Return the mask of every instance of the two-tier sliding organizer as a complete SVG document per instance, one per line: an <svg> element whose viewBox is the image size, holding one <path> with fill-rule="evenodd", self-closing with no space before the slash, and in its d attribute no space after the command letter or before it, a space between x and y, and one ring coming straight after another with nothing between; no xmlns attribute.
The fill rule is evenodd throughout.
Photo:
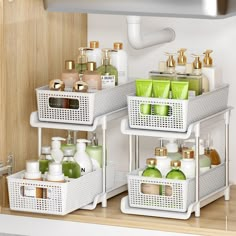
<svg viewBox="0 0 236 236"><path fill-rule="evenodd" d="M120 178L121 174L116 172L113 164L109 164L109 156L106 155L107 147L107 135L106 131L108 122L123 117L127 115L127 108L126 95L134 92L134 81L126 84L118 86L114 88L100 91L96 93L76 93L70 92L50 91L47 87L43 87L37 90L38 111L31 114L30 119L31 126L38 128L38 153L40 156L42 143L42 129L58 129L75 131L85 131L92 132L101 126L102 134L103 158L103 164L102 168L87 174L77 179L71 179L67 182L63 183L29 180L23 178L24 171L19 172L8 177L9 196L10 202L10 208L13 210L47 214L64 215L78 209L83 209L92 210L96 208L97 204L101 202L103 207L107 207L107 199L127 190L127 180L124 178ZM74 109L52 107L50 103L50 98L57 99L75 100L78 107ZM32 188L32 191L37 188L41 188L47 193L46 198L25 197L23 193L25 187Z"/></svg>
<svg viewBox="0 0 236 236"><path fill-rule="evenodd" d="M172 101L169 99L164 99L140 98L132 96L128 96L128 107L131 102L138 103L134 100L141 100L135 109L132 105L129 109L129 118L122 119L121 126L121 132L129 137L129 166L130 172L127 177L128 179L128 196L121 199L121 211L127 214L144 215L158 217L182 219L188 219L194 211L196 217L200 217L200 208L223 196L228 201L230 197L229 174L229 124L231 107L227 107L228 85L223 87L211 92L188 101L184 101L185 109L178 105L177 116L174 108L180 101ZM195 154L196 166L196 177L191 179L183 180L173 180L161 178L154 178L139 176L140 169L139 138L142 136L160 138L171 138L184 140L194 136L196 148ZM201 131L206 129L218 122L224 122L225 126L224 136L225 140L223 143L225 150L224 162L216 167L212 168L206 172L200 174L199 155L199 142ZM140 104L165 105L172 106L172 112L171 117L160 117L153 115L142 115L139 108ZM141 188L141 184L155 184L163 187L164 190L167 185L172 188L172 195L160 194L162 195L146 194L142 193ZM183 120L187 125L183 132L183 125L178 126L178 116L183 119L183 112L185 116ZM188 123L188 114L192 121ZM198 113L193 114L195 108ZM192 103L196 107L191 107ZM138 128L134 127L137 123ZM170 132L166 126L169 126ZM163 120L168 118L169 121ZM134 113L138 113L135 117Z"/></svg>

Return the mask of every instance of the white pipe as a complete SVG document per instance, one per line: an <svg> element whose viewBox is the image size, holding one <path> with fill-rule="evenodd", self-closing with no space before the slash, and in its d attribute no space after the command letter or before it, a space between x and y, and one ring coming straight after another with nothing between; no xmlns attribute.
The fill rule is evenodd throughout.
<svg viewBox="0 0 236 236"><path fill-rule="evenodd" d="M145 35L141 35L141 17L139 16L127 16L128 32L128 38L131 45L134 49L141 49L149 47L156 45L170 42L174 40L175 38L175 32L174 30L170 28L166 28L162 30Z"/></svg>

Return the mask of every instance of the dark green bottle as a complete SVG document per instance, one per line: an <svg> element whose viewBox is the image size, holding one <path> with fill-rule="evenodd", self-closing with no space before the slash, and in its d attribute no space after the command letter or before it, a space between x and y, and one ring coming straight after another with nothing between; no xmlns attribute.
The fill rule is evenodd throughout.
<svg viewBox="0 0 236 236"><path fill-rule="evenodd" d="M162 178L162 175L160 171L155 167L157 162L155 158L148 158L146 161L147 165L146 169L143 171L142 176L156 178ZM160 185L156 184L142 183L141 186L141 192L145 194L161 195L162 191L162 187Z"/></svg>

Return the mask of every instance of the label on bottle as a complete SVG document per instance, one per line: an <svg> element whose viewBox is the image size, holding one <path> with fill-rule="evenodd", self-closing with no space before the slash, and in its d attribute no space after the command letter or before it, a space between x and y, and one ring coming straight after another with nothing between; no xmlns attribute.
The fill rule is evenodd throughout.
<svg viewBox="0 0 236 236"><path fill-rule="evenodd" d="M24 196L29 197L36 197L36 187L32 186L25 186L24 189Z"/></svg>
<svg viewBox="0 0 236 236"><path fill-rule="evenodd" d="M115 87L115 75L103 75L101 76L102 82L102 89L112 88Z"/></svg>

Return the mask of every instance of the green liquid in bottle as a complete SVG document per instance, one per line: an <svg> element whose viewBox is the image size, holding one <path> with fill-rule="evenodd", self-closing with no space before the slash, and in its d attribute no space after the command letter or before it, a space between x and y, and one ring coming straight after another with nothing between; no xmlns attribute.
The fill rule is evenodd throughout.
<svg viewBox="0 0 236 236"><path fill-rule="evenodd" d="M118 84L118 72L116 68L114 66L110 65L101 65L101 66L97 68L97 70L100 74L101 72L102 80L103 80L105 75L105 77L107 76L109 77L110 76L112 77L113 76L115 80L115 86L119 85Z"/></svg>
<svg viewBox="0 0 236 236"><path fill-rule="evenodd" d="M80 168L79 164L73 161L70 161L66 160L68 161L63 161L62 166L62 168L64 175L70 178L79 178L81 175Z"/></svg>
<svg viewBox="0 0 236 236"><path fill-rule="evenodd" d="M46 172L48 172L49 168L49 166L50 160L42 159L40 160L39 161L39 168L41 173L44 174Z"/></svg>

